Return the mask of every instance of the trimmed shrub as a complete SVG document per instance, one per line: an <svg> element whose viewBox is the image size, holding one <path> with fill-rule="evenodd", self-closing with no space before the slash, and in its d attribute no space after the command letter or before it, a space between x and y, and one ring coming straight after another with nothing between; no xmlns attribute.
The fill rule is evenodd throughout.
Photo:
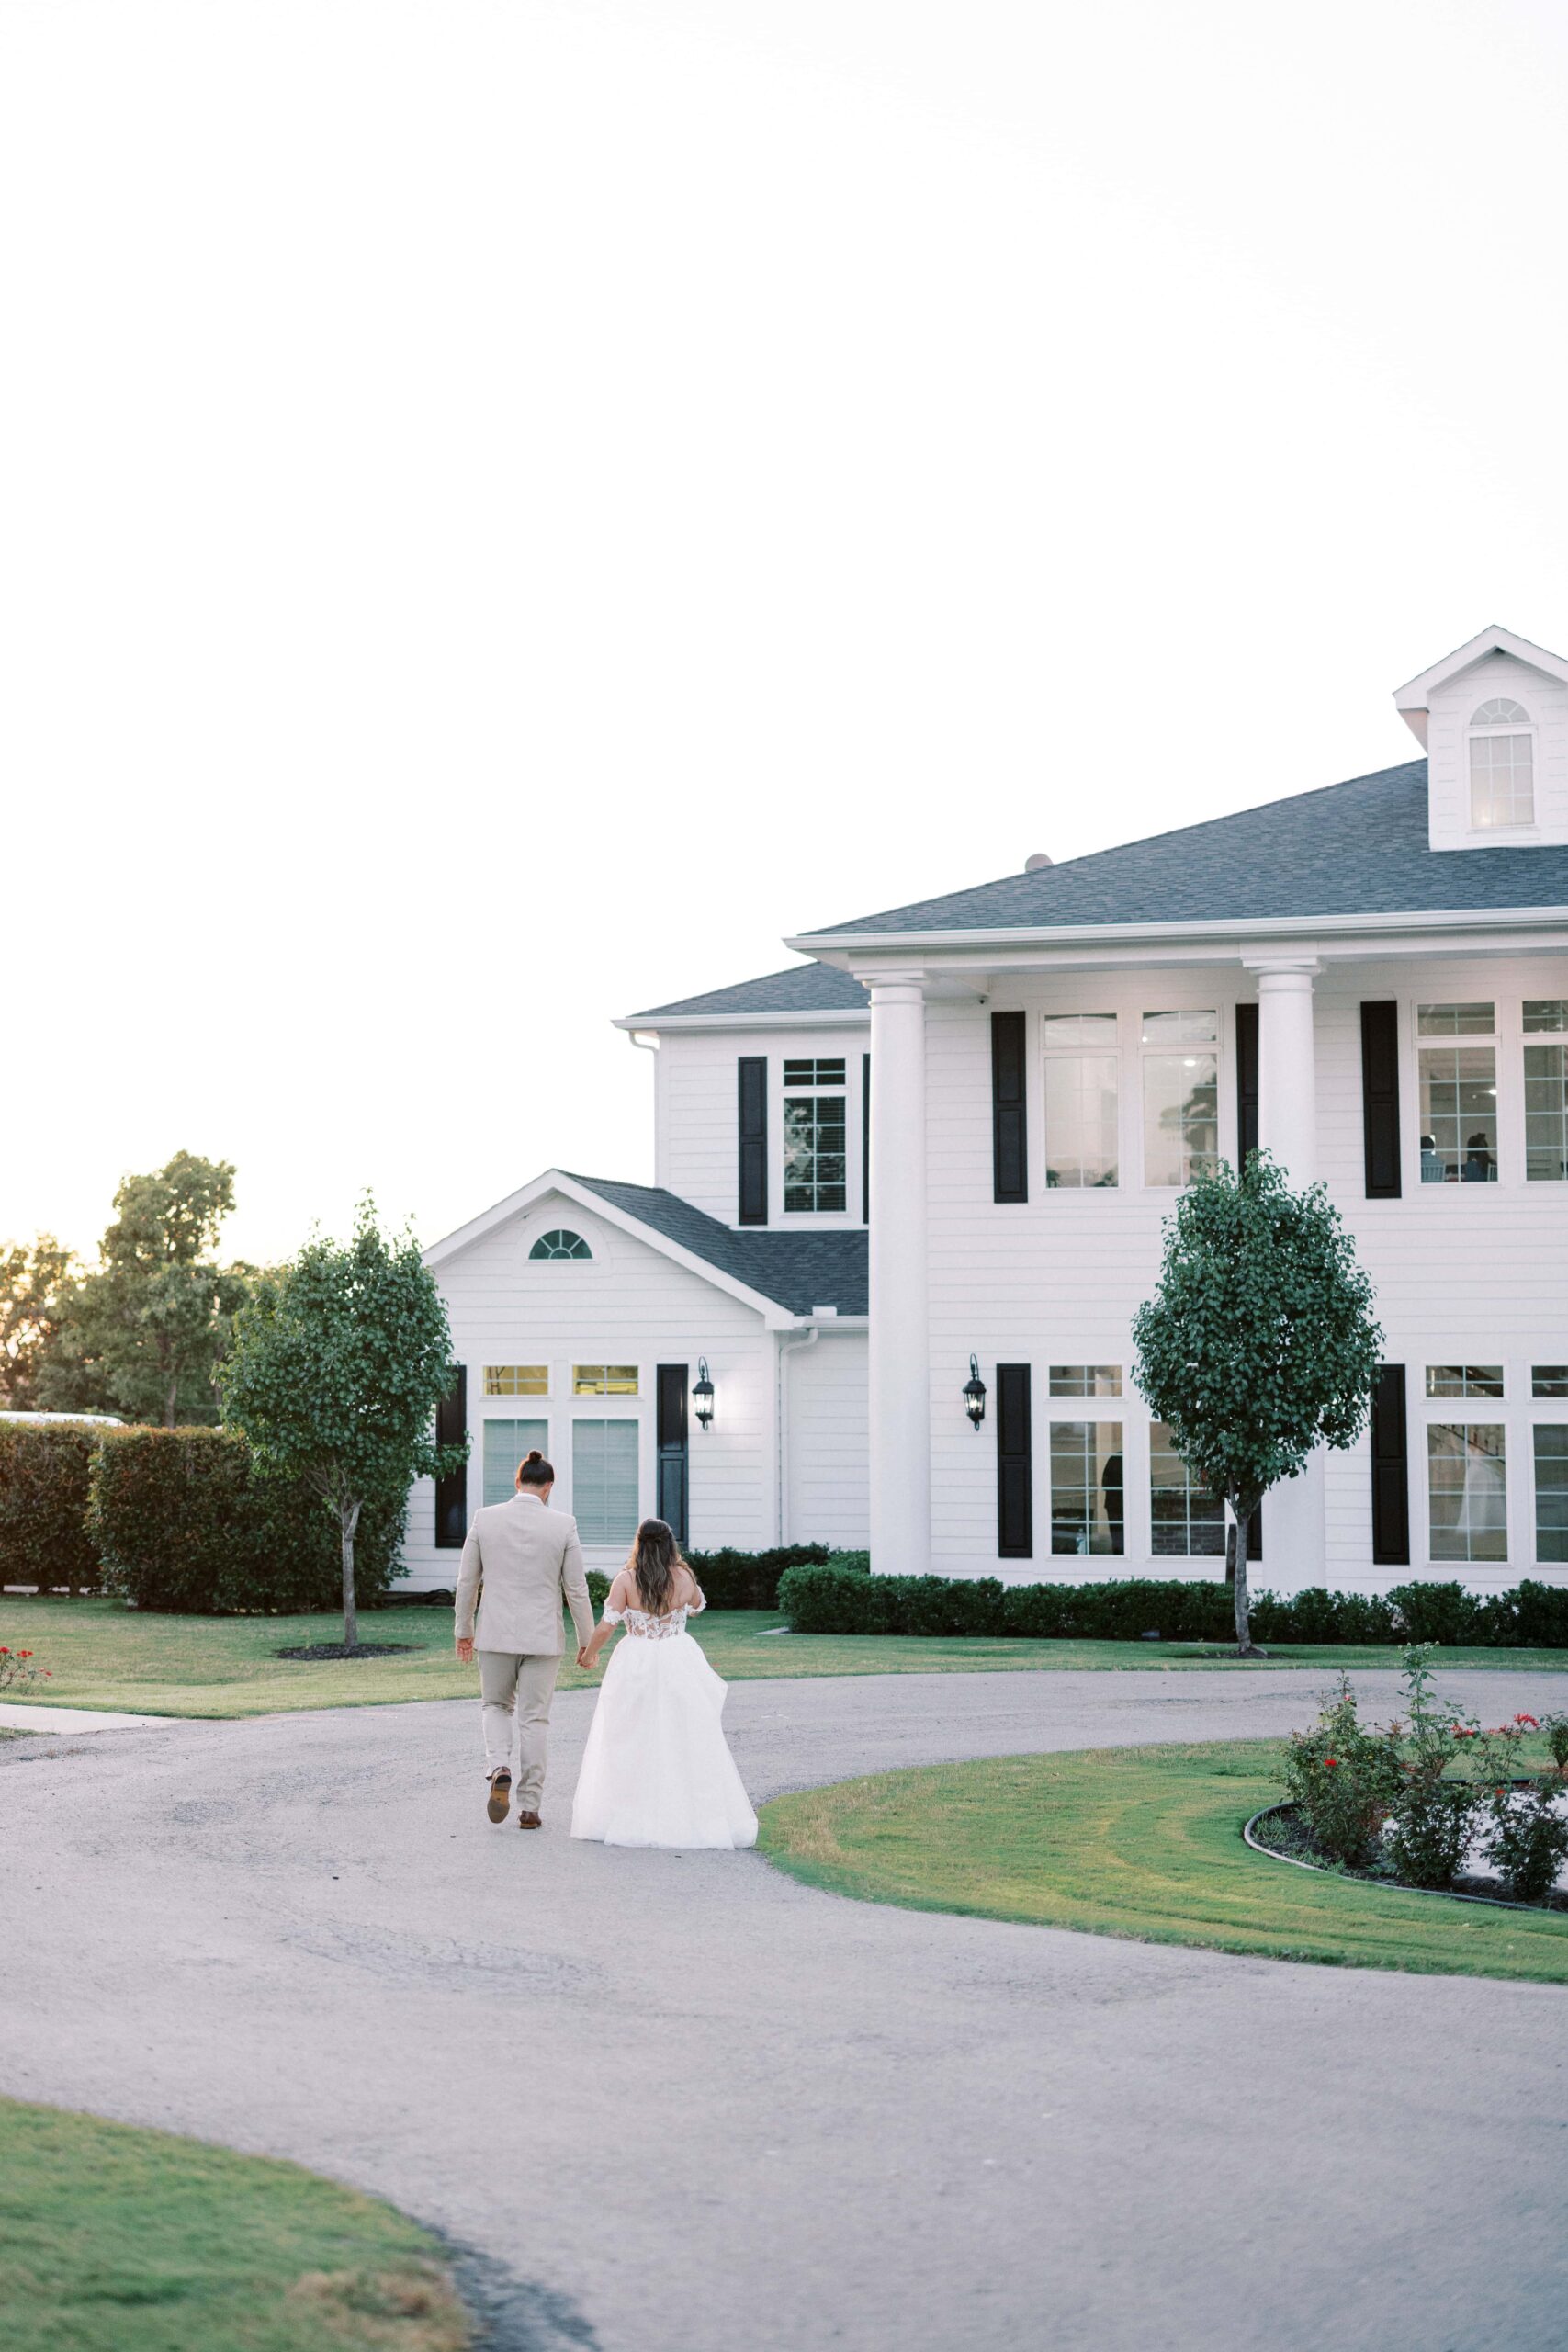
<svg viewBox="0 0 1568 2352"><path fill-rule="evenodd" d="M1422 1583L1411 1582L1393 1588L1388 1597L1400 1613L1404 1638L1415 1645L1435 1644L1450 1646L1475 1642L1482 1611L1480 1600L1457 1581Z"/></svg>
<svg viewBox="0 0 1568 2352"><path fill-rule="evenodd" d="M822 1564L789 1569L780 1580L778 1603L796 1633L1135 1640L1156 1632L1165 1640L1229 1642L1235 1634L1230 1588L1221 1581L1127 1577L1089 1584L1000 1585L998 1580L874 1576L843 1562L865 1556L836 1555ZM1390 1596L1337 1593L1318 1587L1287 1598L1260 1592L1252 1603L1252 1632L1260 1641L1296 1644L1396 1643L1410 1614L1455 1628L1440 1638L1503 1645L1568 1646L1568 1589L1532 1584L1481 1601L1457 1587L1407 1585ZM1438 1594L1429 1613L1410 1597ZM1472 1606L1457 1610L1450 1596L1457 1590Z"/></svg>
<svg viewBox="0 0 1568 2352"><path fill-rule="evenodd" d="M824 1565L829 1556L826 1546L814 1544L749 1552L727 1547L711 1551L688 1550L684 1555L711 1609L773 1611L780 1606L778 1596L781 1576L800 1566Z"/></svg>
<svg viewBox="0 0 1568 2352"><path fill-rule="evenodd" d="M0 1422L0 1583L31 1584L41 1587L98 1585L98 1550L85 1526L92 1464L103 1431L89 1423L62 1421L51 1423Z"/></svg>
<svg viewBox="0 0 1568 2352"><path fill-rule="evenodd" d="M1260 1593L1252 1606L1252 1631L1260 1640L1305 1644L1368 1643L1391 1645L1400 1638L1400 1617L1389 1596L1339 1593L1320 1587L1305 1589L1289 1597Z"/></svg>
<svg viewBox="0 0 1568 2352"><path fill-rule="evenodd" d="M1523 1579L1512 1598L1515 1603L1513 1639L1518 1645L1529 1647L1568 1647L1568 1587L1548 1585L1536 1580Z"/></svg>
<svg viewBox="0 0 1568 2352"><path fill-rule="evenodd" d="M303 1483L257 1476L244 1439L233 1430L182 1428L107 1430L94 1466L86 1524L103 1562L105 1587L150 1611L203 1613L297 1613L334 1609L341 1604L341 1551L337 1518ZM404 1510L366 1506L355 1547L357 1605L369 1609L385 1602L400 1568Z"/></svg>

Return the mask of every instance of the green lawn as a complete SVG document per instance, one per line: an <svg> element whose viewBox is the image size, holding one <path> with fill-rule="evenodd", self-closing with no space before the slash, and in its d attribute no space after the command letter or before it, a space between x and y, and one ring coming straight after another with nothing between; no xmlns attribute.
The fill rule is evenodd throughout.
<svg viewBox="0 0 1568 2352"><path fill-rule="evenodd" d="M220 1619L141 1614L112 1600L14 1598L0 1600L0 1642L30 1649L53 1678L32 1692L12 1690L7 1701L205 1717L224 1717L353 1704L473 1696L478 1672L455 1661L449 1610L404 1606L369 1613L360 1621L363 1639L412 1644L407 1655L353 1662L292 1662L276 1657L277 1649L341 1638L341 1621L328 1616ZM927 1640L913 1637L792 1635L775 1614L715 1611L694 1622L694 1630L717 1670L729 1680L932 1671L1017 1671L1049 1668L1230 1671L1242 1663L1199 1644L1072 1641ZM1280 1649L1269 1662L1276 1668L1399 1667L1397 1649L1370 1647ZM1568 1668L1568 1651L1450 1650L1439 1654L1443 1667ZM563 1662L562 1689L585 1680L570 1657Z"/></svg>
<svg viewBox="0 0 1568 2352"><path fill-rule="evenodd" d="M1241 1829L1254 1812L1281 1797L1276 1742L1228 1742L1012 1758L884 1774L781 1798L762 1810L761 1846L773 1861L813 1886L867 1900L1294 1960L1568 1983L1568 1915L1489 1908L1300 1870L1251 1851Z"/></svg>
<svg viewBox="0 0 1568 2352"><path fill-rule="evenodd" d="M81 2115L0 2100L0 2311L6 2352L346 2352L347 2347L384 2347L386 2352L462 2352L472 2334L435 2241L394 2210L299 2168Z"/></svg>

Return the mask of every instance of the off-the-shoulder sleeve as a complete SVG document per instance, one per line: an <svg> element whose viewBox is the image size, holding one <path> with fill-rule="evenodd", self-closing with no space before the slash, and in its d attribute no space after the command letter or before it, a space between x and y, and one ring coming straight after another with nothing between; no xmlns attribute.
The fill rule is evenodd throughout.
<svg viewBox="0 0 1568 2352"><path fill-rule="evenodd" d="M623 1622L625 1612L612 1607L607 1599L603 1613L602 1623L608 1625L615 1625Z"/></svg>
<svg viewBox="0 0 1568 2352"><path fill-rule="evenodd" d="M705 1595L694 1577L693 1584L694 1597L687 1605L689 1614L701 1613L707 1606Z"/></svg>

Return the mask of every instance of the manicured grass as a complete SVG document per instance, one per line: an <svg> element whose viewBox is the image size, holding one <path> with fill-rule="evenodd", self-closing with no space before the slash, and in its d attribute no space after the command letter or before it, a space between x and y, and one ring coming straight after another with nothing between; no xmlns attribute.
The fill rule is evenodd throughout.
<svg viewBox="0 0 1568 2352"><path fill-rule="evenodd" d="M0 1642L32 1649L51 1676L41 1700L12 1690L8 1701L208 1718L476 1695L478 1671L455 1661L450 1610L407 1606L375 1611L360 1620L364 1640L414 1644L408 1653L374 1660L297 1662L279 1659L276 1650L341 1638L341 1620L328 1616L217 1619L143 1614L110 1600L15 1598L0 1600ZM934 1671L992 1672L1055 1668L1230 1671L1258 1664L1213 1654L1213 1645L1127 1642L966 1640L788 1634L776 1614L714 1611L694 1622L694 1630L717 1670L729 1680ZM1400 1667L1398 1649L1367 1646L1280 1648L1267 1662L1273 1668ZM1442 1666L1568 1670L1568 1650L1450 1650L1439 1654ZM561 1689L584 1682L570 1655L563 1660Z"/></svg>
<svg viewBox="0 0 1568 2352"><path fill-rule="evenodd" d="M1568 1984L1568 1915L1490 1908L1296 1869L1256 1853L1243 1844L1242 1826L1257 1810L1281 1798L1276 1742L1229 1742L1028 1756L884 1774L780 1798L762 1810L761 1845L774 1862L814 1886L863 1899L1293 1960Z"/></svg>
<svg viewBox="0 0 1568 2352"><path fill-rule="evenodd" d="M299 2168L77 2114L0 2100L0 2312L6 2352L345 2352L346 2347L386 2347L386 2352L462 2352L472 2334L435 2241L394 2210Z"/></svg>

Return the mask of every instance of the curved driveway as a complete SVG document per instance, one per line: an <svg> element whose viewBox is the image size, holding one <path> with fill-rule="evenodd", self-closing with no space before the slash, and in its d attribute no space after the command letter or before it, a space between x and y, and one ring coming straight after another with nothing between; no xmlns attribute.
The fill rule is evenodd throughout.
<svg viewBox="0 0 1568 2352"><path fill-rule="evenodd" d="M565 1824L591 1694L561 1696L543 1837L484 1822L474 1707L429 1703L27 1742L0 1749L6 2015L0 2088L294 2158L387 2196L505 2267L503 2343L554 2352L1555 2352L1568 2336L1563 2200L1568 2000L1559 1989L1287 1964L848 1903L797 1885L756 1857L611 1852L571 1843ZM756 1796L903 1763L1152 1739L1273 1735L1307 1719L1323 1677L1238 1672L907 1676L735 1685L727 1721ZM1446 1678L1482 1713L1562 1702L1562 1678L1508 1674ZM1357 1679L1391 1713L1393 1677Z"/></svg>

